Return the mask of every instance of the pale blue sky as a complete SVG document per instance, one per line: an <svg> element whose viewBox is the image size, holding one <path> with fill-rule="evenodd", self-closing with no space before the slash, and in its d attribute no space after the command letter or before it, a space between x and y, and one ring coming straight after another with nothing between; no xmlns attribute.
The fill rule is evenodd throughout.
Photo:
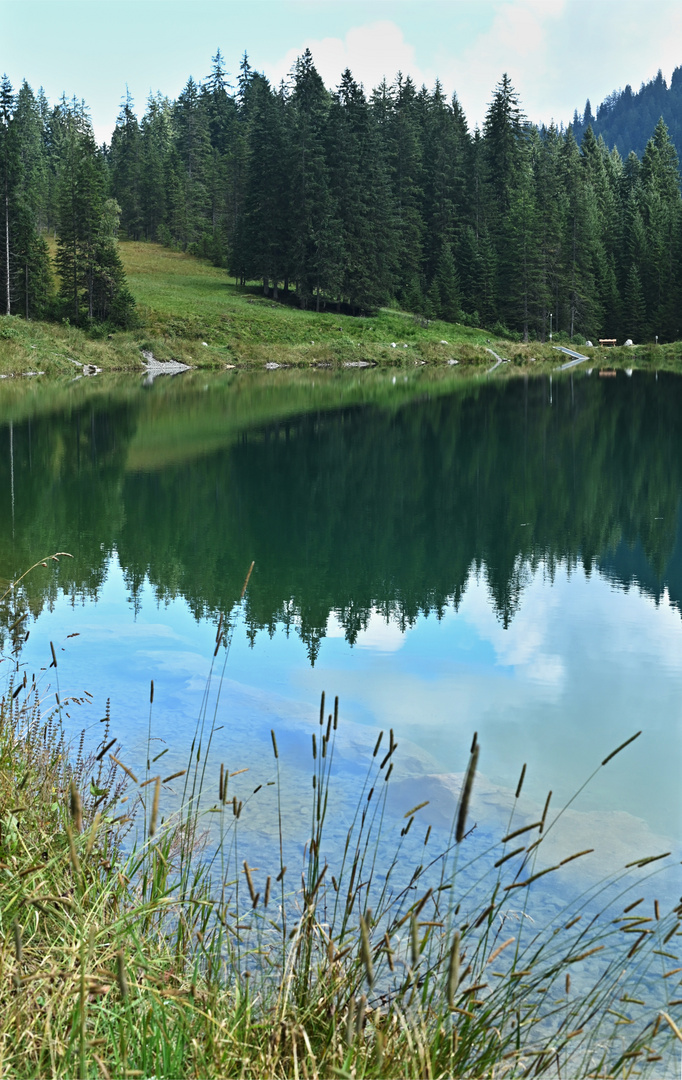
<svg viewBox="0 0 682 1080"><path fill-rule="evenodd" d="M456 91L472 126L482 120L493 89L504 70L510 74L528 116L535 121L570 121L575 107L582 109L587 96L595 107L608 93L629 83L636 89L661 67L667 79L682 59L682 6L678 0L504 0L496 3L447 0L157 0L0 0L0 66L16 87L24 76L35 89L42 84L52 101L63 92L87 100L99 140L108 139L127 83L140 113L150 89L176 97L190 74L199 80L209 72L211 57L219 46L232 73L246 48L253 66L276 81L285 76L298 54L308 45L327 84L333 87L347 64L369 89L385 74L390 81L398 69L431 86L438 75L448 93Z"/></svg>

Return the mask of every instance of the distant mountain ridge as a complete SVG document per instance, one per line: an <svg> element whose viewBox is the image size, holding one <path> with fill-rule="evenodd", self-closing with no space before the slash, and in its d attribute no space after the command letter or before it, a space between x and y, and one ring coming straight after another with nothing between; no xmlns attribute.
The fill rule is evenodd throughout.
<svg viewBox="0 0 682 1080"><path fill-rule="evenodd" d="M660 69L656 77L648 83L642 83L640 90L634 93L630 85L609 95L598 107L595 116L588 98L583 113L574 112L572 126L575 137L579 144L587 128L591 125L596 136L601 135L609 148L616 147L624 160L632 150L641 158L658 120L662 116L679 157L682 158L682 65L673 70L669 87Z"/></svg>

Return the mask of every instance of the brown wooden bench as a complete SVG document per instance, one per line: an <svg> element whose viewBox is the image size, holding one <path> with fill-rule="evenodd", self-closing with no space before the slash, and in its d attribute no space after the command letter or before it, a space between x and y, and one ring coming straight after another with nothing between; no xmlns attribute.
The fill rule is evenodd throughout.
<svg viewBox="0 0 682 1080"><path fill-rule="evenodd" d="M599 339L599 347L615 347L617 339Z"/></svg>

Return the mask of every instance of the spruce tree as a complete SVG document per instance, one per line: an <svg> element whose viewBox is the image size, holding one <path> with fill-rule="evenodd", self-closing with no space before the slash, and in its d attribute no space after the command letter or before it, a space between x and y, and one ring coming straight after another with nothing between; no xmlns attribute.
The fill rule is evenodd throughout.
<svg viewBox="0 0 682 1080"><path fill-rule="evenodd" d="M646 317L646 307L640 277L636 266L633 262L630 268L625 286L623 299L624 303L624 314L623 319L624 335L631 339L636 343L641 342L645 333Z"/></svg>
<svg viewBox="0 0 682 1080"><path fill-rule="evenodd" d="M507 278L505 285L506 301L504 311L507 325L521 328L524 342L529 341L529 329L538 323L542 305L542 270L539 224L531 159L528 153L520 168L509 211L504 248L506 260Z"/></svg>
<svg viewBox="0 0 682 1080"><path fill-rule="evenodd" d="M286 151L281 112L276 98L264 76L255 76L251 90L248 141L249 154L247 167L246 202L244 226L244 269L248 276L262 279L265 296L269 294L271 281L275 296L278 296L278 283L283 277L288 229L289 210L288 206L287 173L283 165Z"/></svg>
<svg viewBox="0 0 682 1080"><path fill-rule="evenodd" d="M19 170L19 157L16 127L13 123L15 100L13 89L7 76L3 75L0 86L0 250L2 257L0 268L0 280L2 295L0 301L1 308L7 316L12 313L12 281L13 265L11 240L14 209L14 191L17 183Z"/></svg>
<svg viewBox="0 0 682 1080"><path fill-rule="evenodd" d="M318 312L323 291L335 295L342 278L341 235L334 201L330 188L330 180L325 151L325 135L330 98L314 65L311 52L307 49L296 62L293 92L291 102L293 112L292 191L293 272L296 279L299 302L304 309L314 296Z"/></svg>
<svg viewBox="0 0 682 1080"><path fill-rule="evenodd" d="M171 134L170 103L159 94L155 95L150 94L140 126L140 154L141 160L140 207L143 237L148 240L164 240L163 230L168 230L168 218L171 149Z"/></svg>
<svg viewBox="0 0 682 1080"><path fill-rule="evenodd" d="M566 202L562 242L564 269L559 315L571 338L576 331L596 337L602 328L602 310L596 289L594 265L599 241L599 225L593 191L581 161L580 152L570 128L564 139L560 154L563 183L566 194Z"/></svg>
<svg viewBox="0 0 682 1080"><path fill-rule="evenodd" d="M208 121L210 152L206 173L206 184L208 194L211 238L207 253L217 265L228 265L228 223L230 214L229 183L229 153L237 122L237 107L234 97L231 93L223 57L218 49L212 60L212 70L202 87L202 97Z"/></svg>
<svg viewBox="0 0 682 1080"><path fill-rule="evenodd" d="M396 236L396 259L402 283L409 283L422 275L424 222L422 215L423 194L422 151L415 86L410 77L405 78L399 73L391 90L391 107L388 113L384 136L393 196Z"/></svg>
<svg viewBox="0 0 682 1080"><path fill-rule="evenodd" d="M518 97L505 73L496 88L485 118L483 146L484 184L484 210L487 232L495 250L497 303L499 314L505 322L512 324L517 318L518 308L515 276L517 271L518 256L517 245L519 222L518 204L521 197L526 204L532 197L528 187L525 164L526 152L521 112ZM514 222L511 217L512 205L516 206ZM523 195L518 191L521 183Z"/></svg>
<svg viewBox="0 0 682 1080"><path fill-rule="evenodd" d="M57 262L60 278L60 296L64 315L77 324L86 324L94 320L111 321L120 325L129 325L134 304L125 284L125 277L116 246L115 234L118 223L119 207L113 200L107 200L105 168L101 153L96 146L89 118L83 108L74 101L64 115L63 138L59 168Z"/></svg>
<svg viewBox="0 0 682 1080"><path fill-rule="evenodd" d="M555 126L551 125L545 132L539 144L535 158L534 179L537 223L538 261L536 330L541 340L546 340L549 329L549 313L553 313L555 330L559 330L560 295L562 286L562 234L566 210L566 198L561 175L560 151L562 139Z"/></svg>
<svg viewBox="0 0 682 1080"><path fill-rule="evenodd" d="M117 244L117 235L121 211L117 202L110 198L103 201L94 254L94 261L92 307L92 317L102 322L107 322L126 328L132 325L134 318L135 301L127 286L125 275Z"/></svg>
<svg viewBox="0 0 682 1080"><path fill-rule="evenodd" d="M206 103L195 80L191 76L172 109L173 148L170 167L173 173L172 196L169 207L171 232L175 241L185 250L199 251L206 233L210 231L209 222L210 201L207 184L210 170L211 150L209 135L209 120L206 109Z"/></svg>
<svg viewBox="0 0 682 1080"><path fill-rule="evenodd" d="M345 70L331 104L327 126L326 141L331 193L335 203L342 243L340 253L342 263L339 295L354 309L375 307L385 302L393 290L394 273L392 200L389 181L379 144L379 135L375 119L362 89L355 81L350 70Z"/></svg>
<svg viewBox="0 0 682 1080"><path fill-rule="evenodd" d="M435 271L434 282L438 291L440 317L449 322L458 322L462 316L458 275L450 244L443 243Z"/></svg>
<svg viewBox="0 0 682 1080"><path fill-rule="evenodd" d="M112 192L121 209L121 226L127 238L137 240L142 235L143 229L142 194L142 141L140 129L133 107L133 101L128 88L112 136L109 154L109 163Z"/></svg>
<svg viewBox="0 0 682 1080"><path fill-rule="evenodd" d="M46 317L52 311L53 287L47 246L39 230L39 223L44 214L47 189L47 166L43 135L43 122L38 102L29 85L24 81L17 95L14 119L18 146L19 166L14 202L15 207L14 224L11 246L14 257L13 289L16 299L16 310L27 317Z"/></svg>
<svg viewBox="0 0 682 1080"><path fill-rule="evenodd" d="M676 245L682 209L678 157L662 118L658 122L642 158L639 206L646 237L646 252L639 264L643 274L642 280L648 321L655 324L662 336L667 336L668 328L663 326L663 309L668 310L668 298L676 289L680 276Z"/></svg>

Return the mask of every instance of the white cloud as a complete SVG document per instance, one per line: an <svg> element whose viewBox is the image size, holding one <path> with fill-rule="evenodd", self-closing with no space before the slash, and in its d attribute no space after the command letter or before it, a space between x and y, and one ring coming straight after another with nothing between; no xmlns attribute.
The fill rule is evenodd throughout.
<svg viewBox="0 0 682 1080"><path fill-rule="evenodd" d="M404 645L406 636L394 620L388 620L374 609L369 616L367 627L359 632L357 638L357 647L367 649L381 653L389 653L397 651ZM332 612L329 617L326 630L326 638L345 638L346 632L336 613Z"/></svg>
<svg viewBox="0 0 682 1080"><path fill-rule="evenodd" d="M677 0L651 0L645 5L639 0L615 3L610 0L596 0L589 4L574 0L515 0L497 5L495 17L489 29L468 42L459 54L440 52L437 68L446 86L455 89L471 125L482 122L494 88L504 71L509 74L527 116L534 122L569 122L576 107L581 111L588 96L594 108L612 92L630 83L636 91L641 82L653 78L660 67L667 79L682 59L678 45L682 34L682 7Z"/></svg>
<svg viewBox="0 0 682 1080"><path fill-rule="evenodd" d="M429 35L401 27L401 7L395 8L395 21L377 21L351 27L343 36L306 39L264 70L274 84L287 77L296 59L308 46L327 87L335 88L345 67L349 67L368 92L385 77L391 83L399 70L412 76L417 85L432 87L437 76L448 95L456 92L471 127L482 124L494 90L504 72L509 75L527 117L534 122L570 122L575 108L581 111L588 96L594 109L607 95L629 83L636 90L661 68L667 80L682 58L678 44L682 36L682 4L677 0L626 0L618 3L608 0L506 0L493 4L479 4L482 14L479 22L466 24L458 15L458 4L443 0L442 5L428 5Z"/></svg>
<svg viewBox="0 0 682 1080"><path fill-rule="evenodd" d="M522 603L509 626L505 628L492 609L488 587L471 573L459 615L473 626L479 639L490 642L495 651L497 664L504 668L513 668L516 674L541 686L550 700L558 700L564 691L566 679L566 665L563 658L549 644L551 629L556 621L556 610L562 601L558 589L549 589L538 571L524 589Z"/></svg>
<svg viewBox="0 0 682 1080"><path fill-rule="evenodd" d="M392 21L377 21L366 25L353 27L346 33L344 38L328 37L321 39L307 39L299 46L289 49L279 61L265 67L265 73L274 85L278 85L281 79L286 80L297 59L307 47L311 50L317 70L328 87L333 89L339 84L341 73L349 67L356 80L363 83L367 94L385 78L391 83L398 71L411 76L417 85L433 83L436 72L422 70L417 64L413 45L406 41L401 28Z"/></svg>

